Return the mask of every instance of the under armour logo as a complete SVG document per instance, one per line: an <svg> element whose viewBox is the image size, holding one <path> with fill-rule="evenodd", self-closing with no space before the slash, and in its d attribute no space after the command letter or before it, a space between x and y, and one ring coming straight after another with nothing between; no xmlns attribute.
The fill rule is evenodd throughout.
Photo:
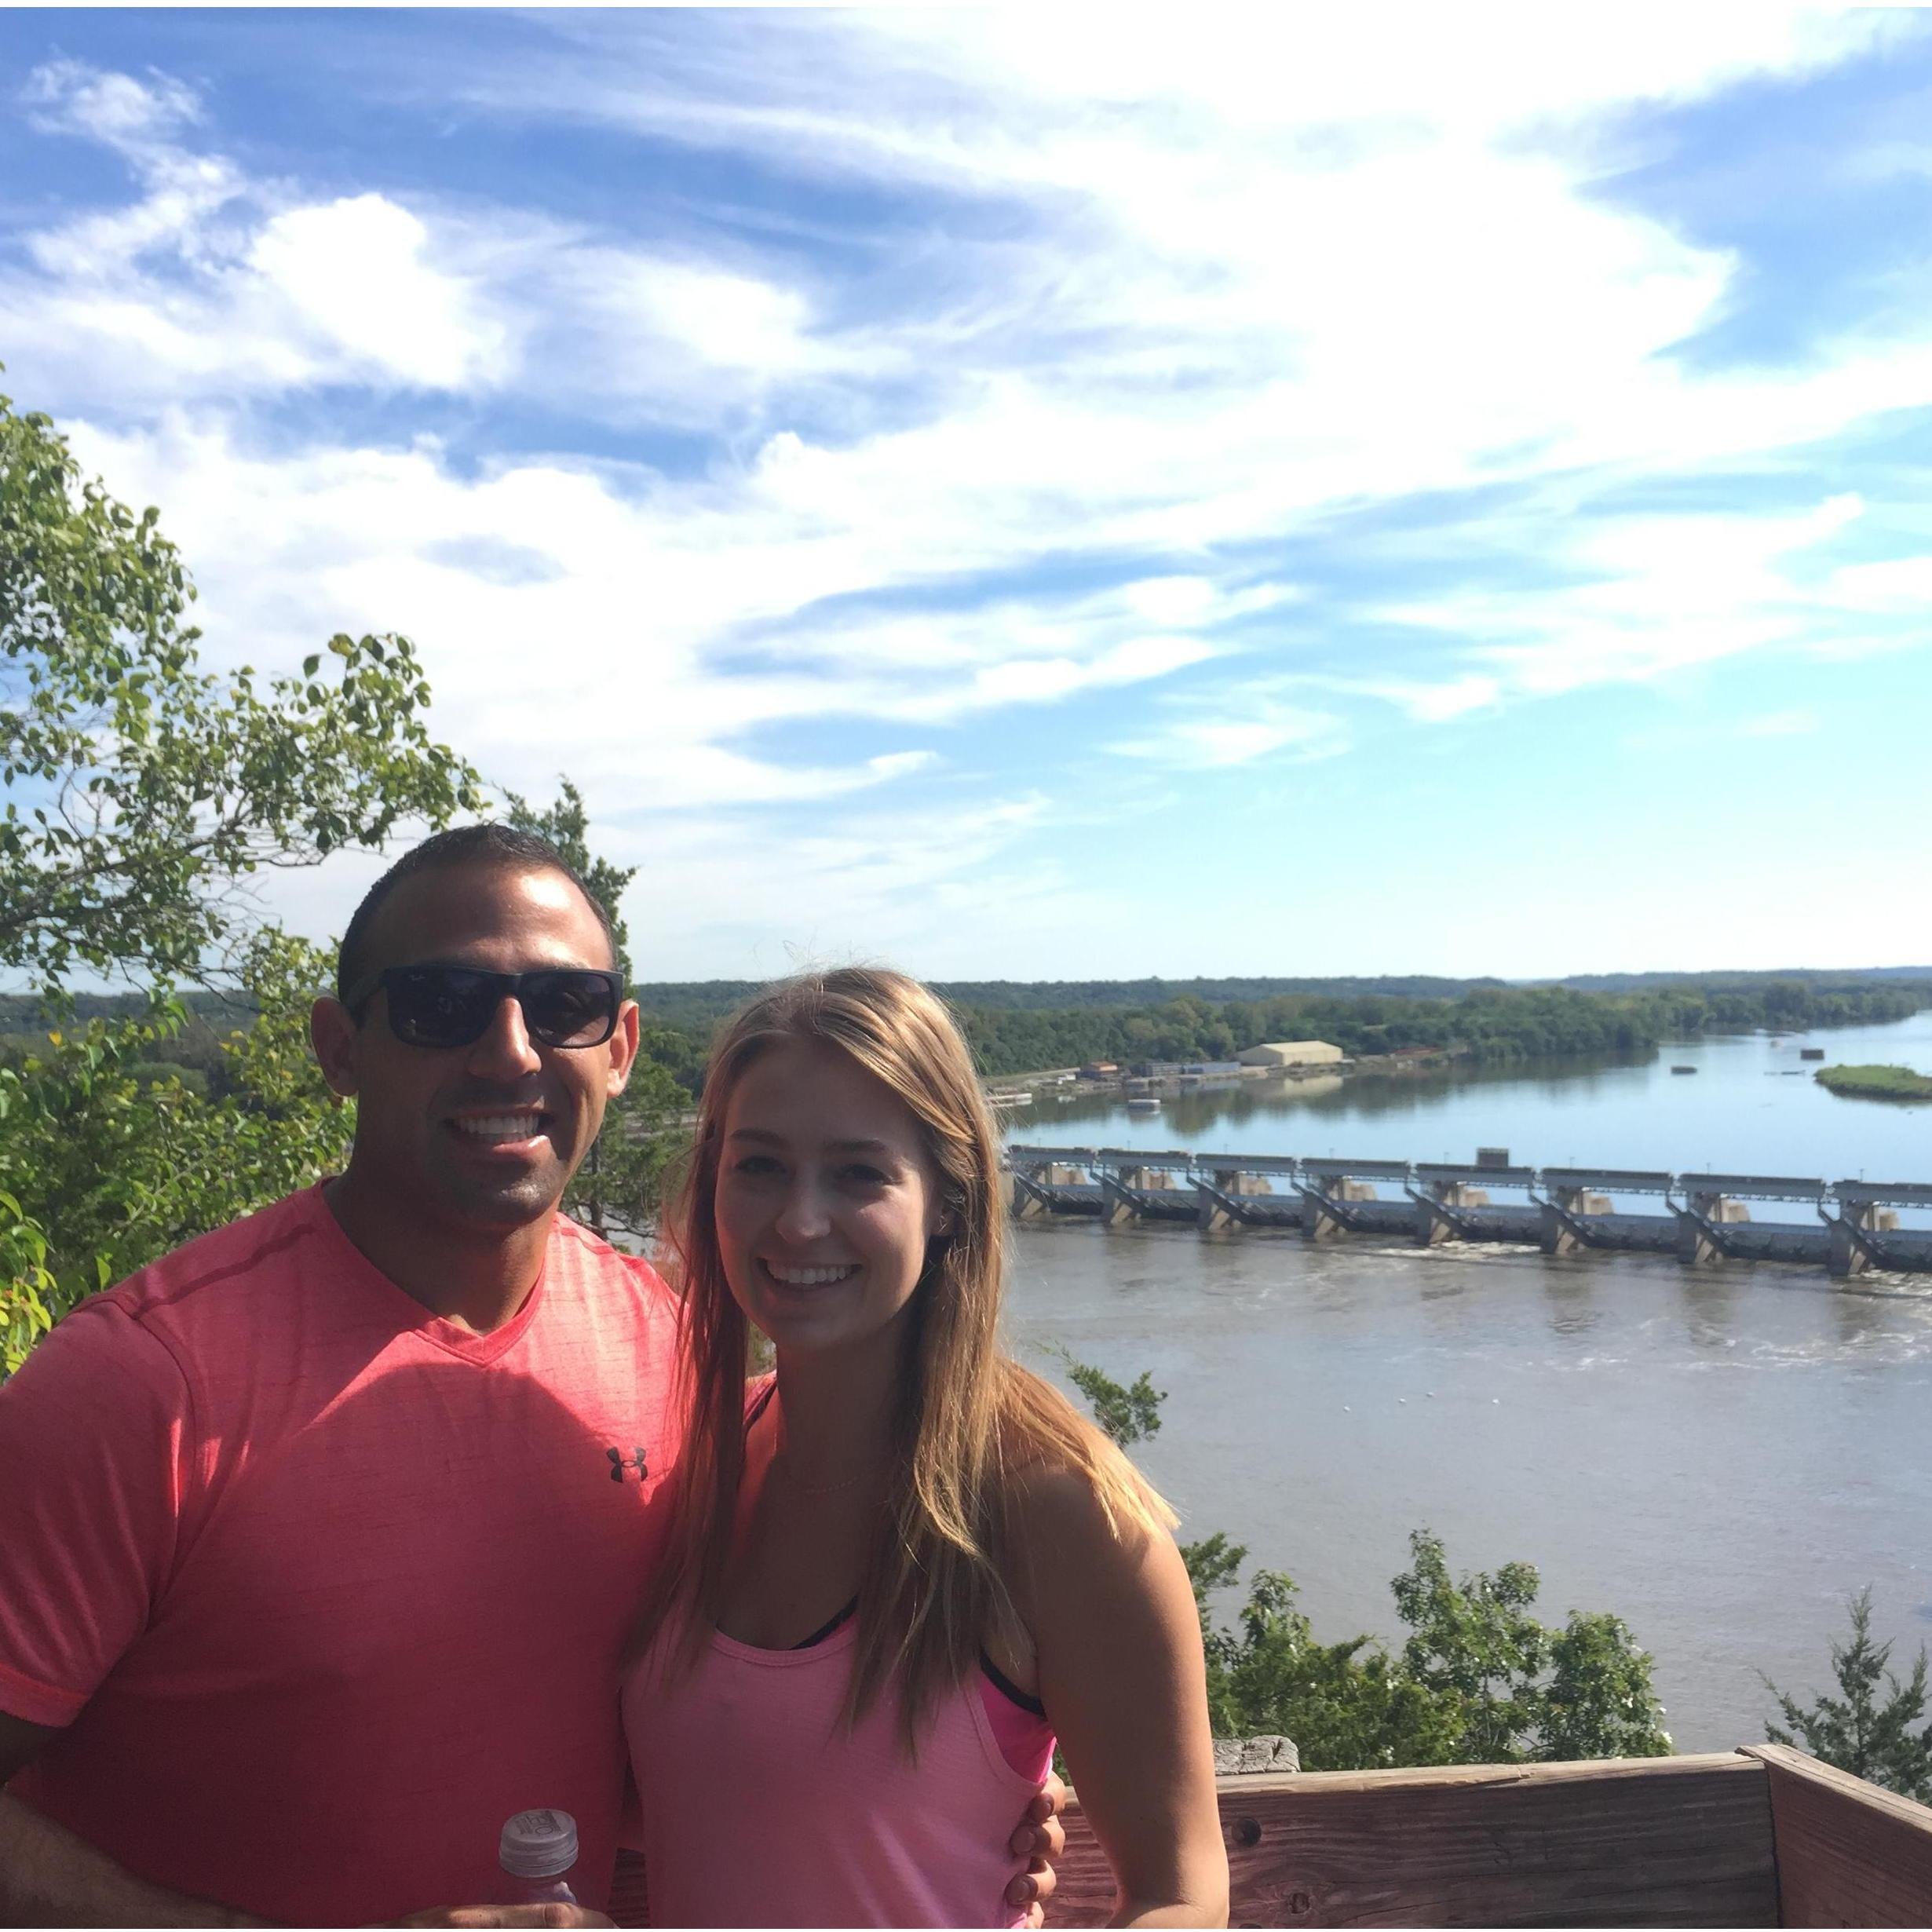
<svg viewBox="0 0 1932 1932"><path fill-rule="evenodd" d="M626 1467L634 1466L641 1483L648 1474L645 1449L638 1445L627 1458L618 1447L608 1447L605 1452L611 1464L610 1477L614 1482L623 1483Z"/></svg>

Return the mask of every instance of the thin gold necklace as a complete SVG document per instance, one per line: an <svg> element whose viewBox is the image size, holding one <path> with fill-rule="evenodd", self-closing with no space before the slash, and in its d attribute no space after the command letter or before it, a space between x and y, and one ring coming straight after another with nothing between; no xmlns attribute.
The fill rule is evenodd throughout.
<svg viewBox="0 0 1932 1932"><path fill-rule="evenodd" d="M853 1488L873 1471L864 1467L843 1480L827 1483L808 1483L786 1471L787 1481L798 1494L809 1497L822 1496L840 1493ZM774 1430L776 1437L772 1456L774 1467L789 1451L788 1434L785 1427L782 1403L774 1402Z"/></svg>
<svg viewBox="0 0 1932 1932"><path fill-rule="evenodd" d="M792 1477L788 1477L791 1485L798 1495L809 1497L829 1496L853 1488L868 1472L862 1470L838 1482L823 1484L809 1484Z"/></svg>

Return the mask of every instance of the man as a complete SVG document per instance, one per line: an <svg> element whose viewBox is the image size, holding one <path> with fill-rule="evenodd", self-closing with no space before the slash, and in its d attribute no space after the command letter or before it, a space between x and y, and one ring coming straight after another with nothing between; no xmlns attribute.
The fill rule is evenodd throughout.
<svg viewBox="0 0 1932 1932"><path fill-rule="evenodd" d="M656 1537L652 1498L677 1450L670 1294L643 1262L619 1255L557 1212L561 1196L627 1079L639 1038L601 910L557 853L528 835L484 825L433 838L377 882L344 936L336 998L316 1003L311 1039L331 1087L359 1103L353 1151L344 1174L181 1248L69 1314L0 1393L0 1916L12 1922L216 1925L262 1920L356 1924L496 1896L495 1833L513 1812L547 1805L577 1817L579 1897L601 1908L616 1851L624 1767L614 1675ZM1057 1846L1051 1820L1016 1832L1016 1846ZM1038 1869L1015 1878L1015 1903L1052 1887Z"/></svg>

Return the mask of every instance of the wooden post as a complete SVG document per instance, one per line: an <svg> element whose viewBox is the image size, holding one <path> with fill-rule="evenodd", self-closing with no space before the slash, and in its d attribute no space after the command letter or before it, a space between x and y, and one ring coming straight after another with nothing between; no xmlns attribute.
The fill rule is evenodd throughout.
<svg viewBox="0 0 1932 1932"><path fill-rule="evenodd" d="M1795 1927L1922 1927L1932 1923L1932 1808L1879 1788L1789 1747L1768 1745L1744 1747L1741 1754L1767 1766L1780 1899L1779 1924Z"/></svg>

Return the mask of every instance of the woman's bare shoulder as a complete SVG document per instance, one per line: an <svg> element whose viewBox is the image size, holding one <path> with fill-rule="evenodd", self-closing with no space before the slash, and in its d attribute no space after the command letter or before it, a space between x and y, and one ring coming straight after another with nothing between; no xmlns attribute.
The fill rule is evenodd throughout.
<svg viewBox="0 0 1932 1932"><path fill-rule="evenodd" d="M1073 1572L1091 1579L1097 1572L1126 1575L1141 1568L1152 1539L1168 1540L1163 1534L1110 1507L1091 1472L1047 1453L1033 1455L1009 1466L1004 1487L1007 1532L1022 1559L1021 1567L1037 1584L1050 1583L1057 1572Z"/></svg>

